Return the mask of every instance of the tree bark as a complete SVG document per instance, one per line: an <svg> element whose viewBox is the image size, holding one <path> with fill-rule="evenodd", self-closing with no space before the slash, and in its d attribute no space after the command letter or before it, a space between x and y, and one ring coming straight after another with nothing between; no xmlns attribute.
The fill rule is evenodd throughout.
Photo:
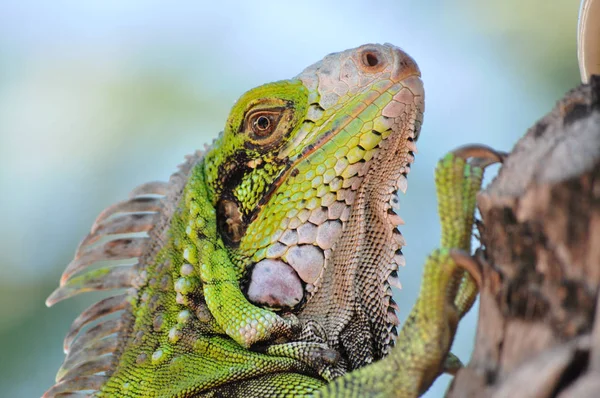
<svg viewBox="0 0 600 398"><path fill-rule="evenodd" d="M497 177L477 198L483 224L480 229L482 249L478 256L483 278L480 295L479 321L474 351L470 363L457 374L447 393L447 397L600 397L600 308L598 304L600 283L600 77L594 76L590 81L567 94L550 113L529 129L506 159Z"/></svg>

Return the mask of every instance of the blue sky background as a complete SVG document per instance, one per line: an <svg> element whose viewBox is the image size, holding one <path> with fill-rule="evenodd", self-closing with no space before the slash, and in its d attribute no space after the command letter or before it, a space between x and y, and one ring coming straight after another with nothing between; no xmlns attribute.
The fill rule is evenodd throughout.
<svg viewBox="0 0 600 398"><path fill-rule="evenodd" d="M261 1L251 2L143 1L11 0L0 2L0 350L0 396L37 397L50 385L63 358L61 341L75 315L101 295L85 295L47 310L43 300L56 287L60 274L100 210L125 196L131 188L145 181L167 178L184 156L209 141L221 130L231 105L245 90L268 81L290 78L328 53L372 42L390 42L404 48L420 65L426 89L426 111L416 162L410 175L408 195L400 197L408 265L399 272L404 289L395 293L404 318L418 293L422 260L438 244L439 234L434 195L433 170L437 159L456 146L477 141L507 151L531 124L546 113L565 92L578 84L575 38L578 2L573 0L435 1ZM476 308L460 326L454 352L468 362L475 332ZM441 397L450 379L443 376L426 396Z"/></svg>

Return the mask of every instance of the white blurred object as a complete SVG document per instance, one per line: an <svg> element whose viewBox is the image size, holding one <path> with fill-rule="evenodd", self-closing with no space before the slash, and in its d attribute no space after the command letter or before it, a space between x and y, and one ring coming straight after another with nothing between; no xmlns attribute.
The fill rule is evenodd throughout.
<svg viewBox="0 0 600 398"><path fill-rule="evenodd" d="M579 16L577 40L577 45L578 59L582 82L586 83L592 74L600 74L600 0L582 0L580 8Z"/></svg>

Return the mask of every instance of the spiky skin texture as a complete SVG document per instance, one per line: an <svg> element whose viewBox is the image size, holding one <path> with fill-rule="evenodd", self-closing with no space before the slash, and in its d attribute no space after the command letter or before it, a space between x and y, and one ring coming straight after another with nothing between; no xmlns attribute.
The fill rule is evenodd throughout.
<svg viewBox="0 0 600 398"><path fill-rule="evenodd" d="M64 343L67 357L46 397L81 391L95 391L96 396L133 397L143 396L192 397L205 394L258 396L363 395L367 392L404 392L409 397L423 391L443 369L458 319L470 308L477 289L447 256L450 248L469 250L475 194L481 181L464 174L471 166L454 159L441 164L439 172L443 237L442 248L427 262L421 295L394 349L397 319L389 285L396 283L396 268L403 263L403 239L397 228L402 222L397 213L396 189L405 190L423 112L423 92L416 63L392 45L368 45L330 55L292 79L268 84L245 93L233 107L224 130L207 153L189 158L168 184L151 183L134 190L130 199L104 210L65 271L60 286L47 301L48 305L84 291L129 287L126 294L106 299L89 308L75 321ZM89 270L97 261L138 258L136 265L110 265ZM82 328L94 320L117 311L124 311L118 320L105 320L79 334ZM149 237L130 236L147 230ZM397 380L393 388L388 382L389 376ZM384 360L357 370L388 355Z"/></svg>
<svg viewBox="0 0 600 398"><path fill-rule="evenodd" d="M470 274L458 265L450 254L453 249L470 253L472 232L477 193L482 185L483 167L471 164L463 158L450 153L439 162L435 173L438 207L442 230L440 248L434 250L427 259L418 298L399 334L397 344L384 359L338 378L321 389L315 396L360 397L368 396L389 397L416 397L424 393L443 371L454 372L461 362L449 352L460 319L470 310L479 289Z"/></svg>

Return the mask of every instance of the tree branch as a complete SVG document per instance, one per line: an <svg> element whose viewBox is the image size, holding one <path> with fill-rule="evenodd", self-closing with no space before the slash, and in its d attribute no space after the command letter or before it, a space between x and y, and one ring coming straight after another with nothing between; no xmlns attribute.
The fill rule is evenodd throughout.
<svg viewBox="0 0 600 398"><path fill-rule="evenodd" d="M483 249L480 258L483 271L483 285L481 290L478 328L474 351L470 363L458 373L448 392L447 397L600 397L600 306L596 305L600 283L600 77L593 77L588 85L583 85L567 94L550 113L533 126L517 144L503 165L496 179L477 198L483 222L481 234Z"/></svg>

